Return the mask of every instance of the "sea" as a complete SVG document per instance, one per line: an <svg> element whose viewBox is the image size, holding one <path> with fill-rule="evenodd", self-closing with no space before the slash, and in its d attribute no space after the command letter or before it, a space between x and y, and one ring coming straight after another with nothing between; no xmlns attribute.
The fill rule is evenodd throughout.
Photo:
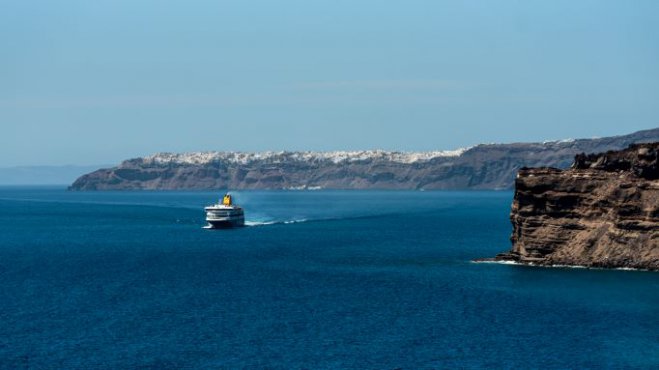
<svg viewBox="0 0 659 370"><path fill-rule="evenodd" d="M246 211L247 227L224 230L205 230L203 206L216 202L223 192L171 191L75 192L59 187L0 187L0 368L15 369L132 369L219 369L266 368L270 369L595 368L659 368L659 272L536 267L472 262L476 258L489 257L509 249L511 191L235 191L234 198Z"/></svg>

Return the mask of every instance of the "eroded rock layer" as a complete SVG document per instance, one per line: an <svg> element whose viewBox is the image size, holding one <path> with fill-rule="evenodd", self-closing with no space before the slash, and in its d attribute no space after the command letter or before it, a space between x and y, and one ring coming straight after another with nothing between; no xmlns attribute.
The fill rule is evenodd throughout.
<svg viewBox="0 0 659 370"><path fill-rule="evenodd" d="M515 193L511 213L513 232L511 238L513 246L510 252L498 255L495 259L499 260L544 265L575 265L612 268L634 268L659 270L659 142L631 145L627 150L591 155L577 155L571 168L566 170L547 168L521 168L515 182Z"/></svg>

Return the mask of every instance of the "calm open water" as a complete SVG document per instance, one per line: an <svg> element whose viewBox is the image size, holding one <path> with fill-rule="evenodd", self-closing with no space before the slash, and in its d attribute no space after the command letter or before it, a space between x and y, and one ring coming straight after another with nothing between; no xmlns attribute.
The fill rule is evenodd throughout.
<svg viewBox="0 0 659 370"><path fill-rule="evenodd" d="M620 368L659 367L659 273L534 267L470 263L473 258L491 256L508 249L510 192L393 192L359 191L280 192L236 192L237 201L245 207L250 227L233 230L205 230L202 207L217 200L221 193L199 192L68 192L61 188L28 188L0 187L0 368L263 368Z"/></svg>

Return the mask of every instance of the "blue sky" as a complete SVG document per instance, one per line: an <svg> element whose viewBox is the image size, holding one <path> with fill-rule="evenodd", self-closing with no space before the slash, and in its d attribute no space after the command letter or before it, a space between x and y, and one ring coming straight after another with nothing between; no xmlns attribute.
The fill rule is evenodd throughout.
<svg viewBox="0 0 659 370"><path fill-rule="evenodd" d="M365 149L416 150L452 149L484 142L508 142L616 135L659 126L659 1L439 1L302 0L258 1L122 1L0 1L0 166L116 163L123 159L163 151L230 150L322 150Z"/></svg>

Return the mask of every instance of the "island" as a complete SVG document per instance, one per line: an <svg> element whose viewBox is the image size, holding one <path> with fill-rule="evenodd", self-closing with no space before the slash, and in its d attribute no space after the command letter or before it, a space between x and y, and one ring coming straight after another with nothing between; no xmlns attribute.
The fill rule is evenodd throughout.
<svg viewBox="0 0 659 370"><path fill-rule="evenodd" d="M493 258L479 261L494 261L547 266L573 266L659 270L659 142L643 144L635 144L622 151L610 151L599 154L577 154L571 168L564 170L553 168L523 168L519 170L515 182L514 198L510 217L513 229L511 238L512 249Z"/></svg>
<svg viewBox="0 0 659 370"><path fill-rule="evenodd" d="M222 152L160 153L124 161L116 167L101 169L81 176L70 186L69 190L157 190L278 189L301 190L334 189L382 189L415 190L468 189L474 190L493 189L512 189L517 171L521 168L545 166L568 168L576 154L583 152L589 153L623 149L634 143L659 141L659 127L626 135L602 138L549 141L536 143L482 144L467 148L448 151L411 152L376 150L321 152L305 151L257 152Z"/></svg>

